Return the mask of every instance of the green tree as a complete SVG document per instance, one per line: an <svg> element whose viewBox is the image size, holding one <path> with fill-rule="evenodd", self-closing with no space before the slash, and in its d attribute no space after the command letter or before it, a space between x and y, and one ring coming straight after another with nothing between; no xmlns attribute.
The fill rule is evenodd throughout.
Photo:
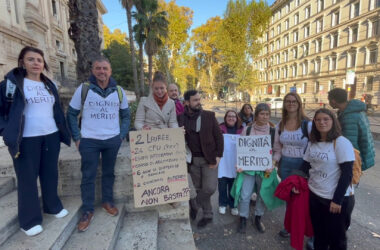
<svg viewBox="0 0 380 250"><path fill-rule="evenodd" d="M251 89L254 78L254 73L252 69L252 64L261 49L261 44L259 41L268 26L271 12L266 2L260 0L259 2L253 1L248 3L244 0L229 0L222 24L218 35L217 46L220 51L222 64L228 66L229 70L232 74L232 81L238 85L240 89Z"/></svg>
<svg viewBox="0 0 380 250"><path fill-rule="evenodd" d="M126 9L127 19L129 37L129 41L131 53L132 66L133 72L133 77L134 87L135 93L138 99L140 97L140 93L138 84L137 67L135 52L134 40L133 39L132 18L132 11L131 11L134 4L134 0L119 0L121 3L124 9Z"/></svg>

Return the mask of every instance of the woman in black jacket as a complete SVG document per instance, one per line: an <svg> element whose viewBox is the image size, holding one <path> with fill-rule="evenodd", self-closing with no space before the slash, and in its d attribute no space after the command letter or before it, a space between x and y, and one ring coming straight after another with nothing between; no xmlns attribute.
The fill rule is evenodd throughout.
<svg viewBox="0 0 380 250"><path fill-rule="evenodd" d="M42 73L44 69L48 71L48 66L45 61L43 51L33 47L26 47L21 50L18 59L18 67L10 71L0 85L0 133L12 157L17 179L18 197L18 216L21 229L29 236L33 236L42 232L42 217L38 195L37 178L40 179L43 209L44 213L53 214L58 218L66 216L68 212L63 206L57 194L58 174L58 158L60 150L60 141L70 146L70 137L67 129L63 111L61 107L57 89L54 83Z"/></svg>

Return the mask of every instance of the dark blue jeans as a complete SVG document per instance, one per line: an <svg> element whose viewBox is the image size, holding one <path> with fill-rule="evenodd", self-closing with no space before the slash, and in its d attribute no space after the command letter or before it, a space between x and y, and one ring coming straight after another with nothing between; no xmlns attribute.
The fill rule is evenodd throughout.
<svg viewBox="0 0 380 250"><path fill-rule="evenodd" d="M232 186L235 179L234 178L222 177L223 178L218 178L218 182L219 200L219 206L223 206L225 207L229 206L230 208L234 208L234 200L230 193L231 191Z"/></svg>
<svg viewBox="0 0 380 250"><path fill-rule="evenodd" d="M45 213L56 214L60 212L63 208L62 204L57 194L58 176L58 158L60 150L60 141L59 132L43 136L27 137L22 138L20 149L20 154L18 158L13 160L15 170L17 179L18 203L18 216L20 227L26 231L33 227L42 223L42 216L38 194L37 179L39 177L41 187L43 210Z"/></svg>
<svg viewBox="0 0 380 250"><path fill-rule="evenodd" d="M95 188L95 182L100 155L102 159L102 203L113 203L113 188L115 176L114 173L114 169L117 156L121 143L121 139L119 135L106 140L83 138L80 140L79 151L81 155L81 161L82 165L81 167L82 175L81 190L82 206L81 208L82 212L94 212Z"/></svg>

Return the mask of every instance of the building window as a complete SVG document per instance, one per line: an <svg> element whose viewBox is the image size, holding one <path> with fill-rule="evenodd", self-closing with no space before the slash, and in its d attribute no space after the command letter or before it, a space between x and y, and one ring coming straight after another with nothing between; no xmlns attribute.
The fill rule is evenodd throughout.
<svg viewBox="0 0 380 250"><path fill-rule="evenodd" d="M315 48L315 52L318 53L322 51L322 38L320 38L316 40L315 43L316 43Z"/></svg>
<svg viewBox="0 0 380 250"><path fill-rule="evenodd" d="M59 50L61 50L61 44L59 40L56 40L56 48Z"/></svg>
<svg viewBox="0 0 380 250"><path fill-rule="evenodd" d="M339 19L340 15L339 14L339 10L336 10L336 11L332 13L332 15L331 26L333 27L339 24Z"/></svg>
<svg viewBox="0 0 380 250"><path fill-rule="evenodd" d="M372 76L367 76L366 81L366 87L367 91L372 91L373 89L373 83L374 77Z"/></svg>
<svg viewBox="0 0 380 250"><path fill-rule="evenodd" d="M337 66L336 61L337 60L336 56L332 56L331 58L330 56L329 65L329 70L332 71L336 70L336 64Z"/></svg>
<svg viewBox="0 0 380 250"><path fill-rule="evenodd" d="M281 25L280 23L277 27L277 34L279 35L281 32Z"/></svg>
<svg viewBox="0 0 380 250"><path fill-rule="evenodd" d="M295 0L295 7L298 7L300 4L300 0Z"/></svg>
<svg viewBox="0 0 380 250"><path fill-rule="evenodd" d="M285 35L287 36L284 36L284 45L285 47L289 45L289 35Z"/></svg>
<svg viewBox="0 0 380 250"><path fill-rule="evenodd" d="M314 84L314 92L315 94L319 93L319 90L320 86L319 81L316 81Z"/></svg>
<svg viewBox="0 0 380 250"><path fill-rule="evenodd" d="M374 49L370 49L369 54L369 64L373 64L377 63L378 51L378 49L376 48L372 48Z"/></svg>
<svg viewBox="0 0 380 250"><path fill-rule="evenodd" d="M280 71L278 68L276 71L276 78L277 80L280 79Z"/></svg>
<svg viewBox="0 0 380 250"><path fill-rule="evenodd" d="M353 67L357 66L356 65L356 51L350 51L352 52L348 52L348 57L347 66L348 68Z"/></svg>
<svg viewBox="0 0 380 250"><path fill-rule="evenodd" d="M285 67L283 73L284 71L284 77L285 79L288 78L288 69L289 68Z"/></svg>
<svg viewBox="0 0 380 250"><path fill-rule="evenodd" d="M305 8L305 19L308 19L310 17L310 13L311 7L309 6Z"/></svg>
<svg viewBox="0 0 380 250"><path fill-rule="evenodd" d="M358 39L358 26L353 26L355 27L351 27L350 32L350 39L351 41L349 42L356 42Z"/></svg>
<svg viewBox="0 0 380 250"><path fill-rule="evenodd" d="M317 59L314 61L314 69L315 73L320 73L321 65L321 61Z"/></svg>
<svg viewBox="0 0 380 250"><path fill-rule="evenodd" d="M279 38L277 41L277 49L280 49L280 43L281 43Z"/></svg>
<svg viewBox="0 0 380 250"><path fill-rule="evenodd" d="M330 49L336 48L338 45L338 33L333 33L335 34L331 34L330 37Z"/></svg>
<svg viewBox="0 0 380 250"><path fill-rule="evenodd" d="M289 19L286 19L285 22L285 30L288 30L289 28Z"/></svg>
<svg viewBox="0 0 380 250"><path fill-rule="evenodd" d="M295 42L293 43L298 42L298 30L295 30L293 33L293 42Z"/></svg>
<svg viewBox="0 0 380 250"><path fill-rule="evenodd" d="M316 20L316 33L318 33L322 31L323 29L323 17L322 17Z"/></svg>
<svg viewBox="0 0 380 250"><path fill-rule="evenodd" d="M328 91L329 91L335 88L335 80L330 80L328 86Z"/></svg>
<svg viewBox="0 0 380 250"><path fill-rule="evenodd" d="M277 54L276 57L276 63L279 64L280 64L280 54Z"/></svg>
<svg viewBox="0 0 380 250"><path fill-rule="evenodd" d="M307 93L307 84L305 81L302 85L302 93Z"/></svg>
<svg viewBox="0 0 380 250"><path fill-rule="evenodd" d="M271 36L273 39L274 35L274 29L271 29Z"/></svg>
<svg viewBox="0 0 380 250"><path fill-rule="evenodd" d="M290 9L290 8L289 4L290 6L289 2L287 5L286 3L285 9L285 13L288 14Z"/></svg>
<svg viewBox="0 0 380 250"><path fill-rule="evenodd" d="M375 37L380 35L380 26L379 19L378 19L372 22L372 36L370 37Z"/></svg>
<svg viewBox="0 0 380 250"><path fill-rule="evenodd" d="M284 51L284 61L285 63L288 62L288 51Z"/></svg>
<svg viewBox="0 0 380 250"><path fill-rule="evenodd" d="M310 34L310 26L308 25L307 24L304 28L304 38L307 38Z"/></svg>
<svg viewBox="0 0 380 250"><path fill-rule="evenodd" d="M53 16L57 16L57 9L56 0L52 0L52 8Z"/></svg>
<svg viewBox="0 0 380 250"><path fill-rule="evenodd" d="M292 76L295 77L297 76L297 66L295 63L292 68Z"/></svg>
<svg viewBox="0 0 380 250"><path fill-rule="evenodd" d="M307 75L308 73L308 63L306 60L302 65L302 75Z"/></svg>
<svg viewBox="0 0 380 250"><path fill-rule="evenodd" d="M293 59L297 59L297 47L294 47L293 50Z"/></svg>
<svg viewBox="0 0 380 250"><path fill-rule="evenodd" d="M324 8L324 0L318 0L318 4L317 9L318 7L318 12L322 11Z"/></svg>
<svg viewBox="0 0 380 250"><path fill-rule="evenodd" d="M297 12L294 16L294 25L297 25L299 22L299 15Z"/></svg>
<svg viewBox="0 0 380 250"><path fill-rule="evenodd" d="M360 1L358 1L353 3L352 2L351 7L350 18L354 18L358 16L359 16L360 12Z"/></svg>
<svg viewBox="0 0 380 250"><path fill-rule="evenodd" d="M274 50L274 46L273 41L270 45L271 52L275 51Z"/></svg>

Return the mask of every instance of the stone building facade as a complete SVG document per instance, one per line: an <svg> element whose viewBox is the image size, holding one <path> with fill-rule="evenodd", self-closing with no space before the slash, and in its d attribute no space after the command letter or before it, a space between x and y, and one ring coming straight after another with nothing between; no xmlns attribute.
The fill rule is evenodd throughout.
<svg viewBox="0 0 380 250"><path fill-rule="evenodd" d="M67 4L69 0L2 0L0 3L0 76L1 80L5 74L17 65L17 58L20 51L26 45L38 47L44 51L46 60L50 68L49 76L58 83L65 85L75 82L76 76L76 54L73 41L69 37L68 33L69 25L69 10ZM101 0L97 0L100 37L103 37L103 24L102 17L107 11Z"/></svg>
<svg viewBox="0 0 380 250"><path fill-rule="evenodd" d="M350 98L361 98L363 94L370 94L374 95L373 103L380 104L380 59L379 55L380 25L380 0L277 0L271 7L273 13L268 31L262 39L263 48L254 65L259 81L255 88L253 97L254 101L261 101L267 97L283 97L287 92L296 90L305 102L310 104L317 103L327 103L327 92L333 88L338 87L344 88L349 91Z"/></svg>

